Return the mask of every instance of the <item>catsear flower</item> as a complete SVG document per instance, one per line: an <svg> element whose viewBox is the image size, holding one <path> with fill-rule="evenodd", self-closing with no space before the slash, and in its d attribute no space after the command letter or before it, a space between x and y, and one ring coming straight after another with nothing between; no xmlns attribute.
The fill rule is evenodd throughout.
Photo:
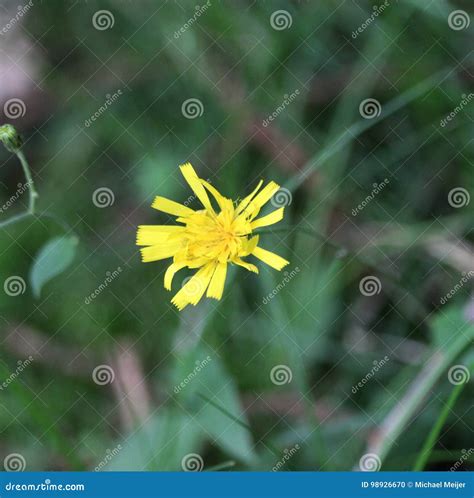
<svg viewBox="0 0 474 498"><path fill-rule="evenodd" d="M222 297L227 271L227 265L231 263L241 266L250 271L258 273L257 267L242 258L252 255L277 270L281 270L289 262L279 256L258 246L259 235L252 235L255 229L276 223L283 218L284 208L279 208L267 215L256 219L261 209L280 188L273 180L262 189L263 180L259 182L253 192L235 205L232 200L224 197L208 182L198 177L190 162L180 166L182 174L205 209L195 210L163 197L157 196L152 204L153 208L177 217L176 221L179 225L143 225L138 227L137 236L137 245L146 247L141 249L143 263L169 258L173 258L173 263L168 267L164 277L164 287L171 291L172 279L176 272L184 268L198 269L196 273L186 282L173 298L171 302L180 310L191 304L196 305L204 295L218 300ZM211 201L208 193L214 198L217 210Z"/></svg>

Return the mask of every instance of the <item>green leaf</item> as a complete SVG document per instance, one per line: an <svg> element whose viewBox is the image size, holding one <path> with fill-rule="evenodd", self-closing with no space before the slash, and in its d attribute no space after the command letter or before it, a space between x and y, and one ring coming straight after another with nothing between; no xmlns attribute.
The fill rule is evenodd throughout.
<svg viewBox="0 0 474 498"><path fill-rule="evenodd" d="M203 439L203 434L200 427L194 423L191 417L175 408L162 408L160 412L150 418L139 427L131 434L126 437L117 445L116 456L110 462L106 461L100 466L101 470L114 471L178 471L182 471L182 461L187 455L195 453L199 454Z"/></svg>
<svg viewBox="0 0 474 498"><path fill-rule="evenodd" d="M212 349L202 345L201 345L181 356L172 377L175 382L175 393L180 406L193 415L194 419L202 429L210 442L217 445L225 452L235 458L250 464L255 463L256 456L250 432L246 427L248 423L241 407L237 388L233 379L227 372L221 360ZM224 409L219 411L216 405Z"/></svg>
<svg viewBox="0 0 474 498"><path fill-rule="evenodd" d="M70 265L74 258L78 241L77 237L72 236L66 237L57 237L47 242L38 253L30 271L29 279L35 297L39 299L42 288L45 284L55 277L60 274Z"/></svg>

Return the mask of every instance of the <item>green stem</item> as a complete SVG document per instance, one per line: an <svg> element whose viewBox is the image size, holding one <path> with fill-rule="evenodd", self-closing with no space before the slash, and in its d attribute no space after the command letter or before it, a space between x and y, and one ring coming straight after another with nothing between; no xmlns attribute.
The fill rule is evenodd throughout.
<svg viewBox="0 0 474 498"><path fill-rule="evenodd" d="M432 451L438 439L438 437L445 423L447 418L463 389L466 384L462 383L454 387L446 404L440 414L435 424L432 428L414 465L413 471L422 471L429 459Z"/></svg>
<svg viewBox="0 0 474 498"><path fill-rule="evenodd" d="M29 203L28 214L35 214L35 205L38 194L35 189L33 180L28 162L25 156L21 150L17 150L16 154L21 163L25 176L28 187L29 197Z"/></svg>

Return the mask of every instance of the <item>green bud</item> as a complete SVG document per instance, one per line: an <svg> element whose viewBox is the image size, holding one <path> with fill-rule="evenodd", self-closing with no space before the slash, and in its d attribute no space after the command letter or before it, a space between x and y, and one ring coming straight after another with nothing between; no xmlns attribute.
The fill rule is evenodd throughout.
<svg viewBox="0 0 474 498"><path fill-rule="evenodd" d="M17 130L13 126L9 124L4 125L0 126L0 140L4 145L9 152L16 153L20 149L23 143L22 139Z"/></svg>

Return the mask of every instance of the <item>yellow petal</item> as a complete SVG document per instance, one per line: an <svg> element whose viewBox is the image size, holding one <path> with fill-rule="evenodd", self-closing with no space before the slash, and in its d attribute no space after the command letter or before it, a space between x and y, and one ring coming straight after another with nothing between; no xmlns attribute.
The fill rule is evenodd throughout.
<svg viewBox="0 0 474 498"><path fill-rule="evenodd" d="M264 187L255 197L242 212L240 216L251 219L255 218L258 214L262 206L277 192L280 186L272 181Z"/></svg>
<svg viewBox="0 0 474 498"><path fill-rule="evenodd" d="M193 277L191 277L172 299L171 301L180 311L189 304L196 305L202 297L208 286L215 266L214 263L209 263L196 272Z"/></svg>
<svg viewBox="0 0 474 498"><path fill-rule="evenodd" d="M259 273L259 272L258 268L254 265L246 262L241 259L242 258L237 257L232 260L233 263L242 267L243 267L249 271L253 272L257 274Z"/></svg>
<svg viewBox="0 0 474 498"><path fill-rule="evenodd" d="M165 242L171 235L177 234L184 231L184 227L178 226L152 225L142 225L138 227L136 245L154 245Z"/></svg>
<svg viewBox="0 0 474 498"><path fill-rule="evenodd" d="M236 212L238 214L242 212L245 209L261 187L262 183L263 185L263 180L260 180L257 186L252 192L251 194L250 194L241 201L237 207Z"/></svg>
<svg viewBox="0 0 474 498"><path fill-rule="evenodd" d="M182 243L179 241L175 241L173 242L167 242L160 244L154 245L140 249L142 256L142 262L148 262L155 261L168 258L174 256L174 254L182 248Z"/></svg>
<svg viewBox="0 0 474 498"><path fill-rule="evenodd" d="M214 213L213 209L206 191L202 183L202 181L197 175L193 167L189 162L185 164L180 166L181 171L184 177L193 191L206 209L209 213Z"/></svg>
<svg viewBox="0 0 474 498"><path fill-rule="evenodd" d="M193 214L194 212L193 210L183 205L171 200L165 198L157 195L152 205L153 208L166 213L176 216L188 216Z"/></svg>
<svg viewBox="0 0 474 498"><path fill-rule="evenodd" d="M207 297L212 298L219 300L222 298L223 291L226 278L227 268L227 263L218 263L215 269L207 291Z"/></svg>
<svg viewBox="0 0 474 498"><path fill-rule="evenodd" d="M172 280L175 274L187 265L180 263L172 263L167 269L164 276L164 286L166 290L171 290L172 282Z"/></svg>
<svg viewBox="0 0 474 498"><path fill-rule="evenodd" d="M225 206L226 201L230 201L227 199L219 193L215 187L206 181L205 180L201 180L203 186L212 194L222 211L223 210Z"/></svg>
<svg viewBox="0 0 474 498"><path fill-rule="evenodd" d="M252 254L261 260L268 265L278 270L280 270L289 263L288 261L274 253L264 249L260 247L256 247L253 251Z"/></svg>
<svg viewBox="0 0 474 498"><path fill-rule="evenodd" d="M242 244L242 249L239 253L239 256L246 256L252 253L257 245L259 240L259 235L255 236L250 239L243 239Z"/></svg>
<svg viewBox="0 0 474 498"><path fill-rule="evenodd" d="M262 217L252 222L251 224L252 230L260 227L268 226L274 224L278 222L283 218L284 212L284 208L282 207L265 216Z"/></svg>

